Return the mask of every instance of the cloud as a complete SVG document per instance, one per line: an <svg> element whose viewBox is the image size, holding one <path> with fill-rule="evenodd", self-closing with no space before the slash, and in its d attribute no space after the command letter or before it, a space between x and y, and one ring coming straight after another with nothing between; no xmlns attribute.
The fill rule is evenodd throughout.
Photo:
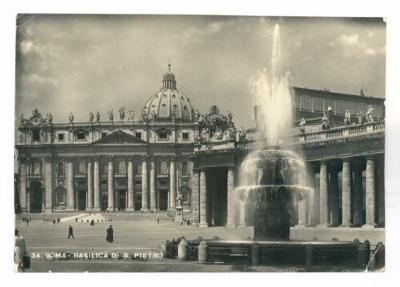
<svg viewBox="0 0 400 287"><path fill-rule="evenodd" d="M345 56L350 57L370 56L381 55L385 53L385 46L377 47L372 44L360 39L359 33L354 33L352 34L344 34L340 35L337 39L331 42L331 46L338 46L342 48ZM372 38L373 36L372 32L368 32L367 35L368 38Z"/></svg>
<svg viewBox="0 0 400 287"><path fill-rule="evenodd" d="M32 53L39 53L37 54L44 52L45 48L43 45L36 41L29 40L25 40L20 43L20 46L22 54L26 55Z"/></svg>

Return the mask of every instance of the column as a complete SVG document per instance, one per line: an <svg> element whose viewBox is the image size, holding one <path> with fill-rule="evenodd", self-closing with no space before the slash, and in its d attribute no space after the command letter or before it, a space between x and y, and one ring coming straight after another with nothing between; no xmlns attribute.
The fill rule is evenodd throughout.
<svg viewBox="0 0 400 287"><path fill-rule="evenodd" d="M384 157L379 157L379 159L377 163L378 164L378 168L376 176L377 185L376 183L377 191L376 189L377 196L376 194L377 202L377 211L378 215L377 218L377 222L376 222L378 226L383 227L385 226L385 191L384 170Z"/></svg>
<svg viewBox="0 0 400 287"><path fill-rule="evenodd" d="M234 167L228 167L227 178L227 226L230 227L234 227L235 225L235 215L234 204L235 204L234 200L234 196L235 174Z"/></svg>
<svg viewBox="0 0 400 287"><path fill-rule="evenodd" d="M93 210L96 211L100 211L100 184L99 165L99 160L100 159L96 158L94 160L94 170L93 181L94 185L93 186L94 194L93 198L94 198Z"/></svg>
<svg viewBox="0 0 400 287"><path fill-rule="evenodd" d="M149 210L148 203L148 181L147 170L148 172L147 163L147 157L144 157L142 164L142 206L141 211L147 211Z"/></svg>
<svg viewBox="0 0 400 287"><path fill-rule="evenodd" d="M87 201L86 210L88 211L92 211L93 207L93 174L92 163L91 159L88 160L87 169Z"/></svg>
<svg viewBox="0 0 400 287"><path fill-rule="evenodd" d="M375 172L374 161L371 157L367 159L366 168L366 224L362 227L374 227L376 226L375 217Z"/></svg>
<svg viewBox="0 0 400 287"><path fill-rule="evenodd" d="M49 155L49 157L45 157L45 212L49 212L50 213L52 212L53 204L53 180L52 159Z"/></svg>
<svg viewBox="0 0 400 287"><path fill-rule="evenodd" d="M339 210L340 212L339 203L339 185L338 172L335 168L337 167L332 167L333 170L330 172L329 185L329 198L328 203L330 211L330 222L331 226L338 226L339 224Z"/></svg>
<svg viewBox="0 0 400 287"><path fill-rule="evenodd" d="M20 184L19 193L20 205L23 213L28 211L27 204L28 203L27 200L27 167L26 162L25 162L21 160L19 164L20 164Z"/></svg>
<svg viewBox="0 0 400 287"><path fill-rule="evenodd" d="M155 162L154 158L151 158L150 163L150 176L149 180L150 190L150 210L153 211L157 211L157 195L155 185Z"/></svg>
<svg viewBox="0 0 400 287"><path fill-rule="evenodd" d="M363 223L363 197L362 176L362 166L360 161L356 161L354 166L353 177L353 204L354 208L353 213L353 222L355 226L361 226Z"/></svg>
<svg viewBox="0 0 400 287"><path fill-rule="evenodd" d="M352 225L351 220L351 188L350 173L351 175L350 167L350 163L349 159L345 159L344 161L343 159L342 174L342 222L341 226L344 227L348 227Z"/></svg>
<svg viewBox="0 0 400 287"><path fill-rule="evenodd" d="M313 225L317 225L319 223L320 211L319 205L320 201L320 175L319 173L315 173L314 176L314 185L313 204Z"/></svg>
<svg viewBox="0 0 400 287"><path fill-rule="evenodd" d="M329 215L328 202L328 180L327 165L326 161L322 161L320 167L320 219L319 226L322 227L327 227L329 223L328 222Z"/></svg>
<svg viewBox="0 0 400 287"><path fill-rule="evenodd" d="M73 159L69 159L67 163L67 209L65 210L69 211L73 211L75 210L74 183L73 163Z"/></svg>
<svg viewBox="0 0 400 287"><path fill-rule="evenodd" d="M199 208L200 200L200 189L199 191L200 186L199 185L200 175L198 171L194 171L192 181L192 221L195 226L199 225L200 219L200 212Z"/></svg>
<svg viewBox="0 0 400 287"><path fill-rule="evenodd" d="M305 227L307 223L307 213L308 197L309 195L305 193L302 199L298 202L298 222L297 227ZM306 186L306 176L305 172L303 173L301 173L299 179L299 184L302 186Z"/></svg>
<svg viewBox="0 0 400 287"><path fill-rule="evenodd" d="M128 171L127 169L128 175L128 191L127 189L128 195L128 204L127 211L134 211L134 205L135 207L134 200L134 173L133 162L133 158L129 158L128 163Z"/></svg>
<svg viewBox="0 0 400 287"><path fill-rule="evenodd" d="M170 194L169 199L170 199L169 203L169 207L171 208L175 208L176 192L176 166L175 159L173 156L170 161L170 174L169 178L170 182Z"/></svg>
<svg viewBox="0 0 400 287"><path fill-rule="evenodd" d="M208 227L207 216L207 198L206 179L206 175L205 170L201 170L200 175L200 225L198 226L203 227Z"/></svg>
<svg viewBox="0 0 400 287"><path fill-rule="evenodd" d="M113 171L113 159L111 156L108 161L108 206L107 211L114 211L114 190Z"/></svg>

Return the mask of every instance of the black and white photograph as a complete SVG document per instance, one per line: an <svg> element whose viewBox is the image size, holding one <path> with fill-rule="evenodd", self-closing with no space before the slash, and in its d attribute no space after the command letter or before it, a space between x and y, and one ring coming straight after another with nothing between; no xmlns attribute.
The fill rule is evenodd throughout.
<svg viewBox="0 0 400 287"><path fill-rule="evenodd" d="M362 17L207 15L24 13L20 11L15 18L14 213L15 222L14 269L15 273L84 272L355 272L385 273L386 171L385 159L386 71L386 17Z"/></svg>

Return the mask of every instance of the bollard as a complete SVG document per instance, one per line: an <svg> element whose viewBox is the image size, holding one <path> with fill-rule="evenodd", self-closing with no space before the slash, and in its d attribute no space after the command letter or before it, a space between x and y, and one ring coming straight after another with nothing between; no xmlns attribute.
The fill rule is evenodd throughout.
<svg viewBox="0 0 400 287"><path fill-rule="evenodd" d="M253 245L251 248L251 264L253 265L257 265L259 264L260 248L258 245Z"/></svg>
<svg viewBox="0 0 400 287"><path fill-rule="evenodd" d="M161 243L160 246L160 253L161 253L163 258L167 258L166 245L165 243Z"/></svg>
<svg viewBox="0 0 400 287"><path fill-rule="evenodd" d="M311 246L306 246L305 251L305 265L308 266L312 266L313 264L313 247Z"/></svg>
<svg viewBox="0 0 400 287"><path fill-rule="evenodd" d="M370 249L369 242L366 240L365 242L358 245L357 254L357 264L359 267L363 267L363 268L368 264L370 255Z"/></svg>
<svg viewBox="0 0 400 287"><path fill-rule="evenodd" d="M207 242L205 241L201 241L198 247L198 262L201 263L206 263L207 261L207 251L208 247L207 246Z"/></svg>
<svg viewBox="0 0 400 287"><path fill-rule="evenodd" d="M183 261L186 260L187 256L187 248L188 244L186 240L184 239L182 239L179 244L178 247L178 259Z"/></svg>
<svg viewBox="0 0 400 287"><path fill-rule="evenodd" d="M165 257L167 258L171 258L171 245L168 239L165 244L165 253L166 253Z"/></svg>

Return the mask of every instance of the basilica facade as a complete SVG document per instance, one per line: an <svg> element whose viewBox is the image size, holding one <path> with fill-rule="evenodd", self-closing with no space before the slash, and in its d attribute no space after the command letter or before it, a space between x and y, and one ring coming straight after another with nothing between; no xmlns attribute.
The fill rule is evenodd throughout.
<svg viewBox="0 0 400 287"><path fill-rule="evenodd" d="M22 212L46 212L50 213L86 211L103 212L164 212L175 216L177 197L181 198L185 215L195 226L238 226L247 224L246 214L242 214L232 196L235 188L239 183L239 167L245 156L254 149L258 141L256 128L245 131L235 127L231 113L223 115L215 105L207 112L202 114L195 109L188 97L179 92L175 77L170 67L163 77L161 89L149 98L139 115L135 117L134 111L126 111L122 107L116 115L109 110L107 119L102 119L99 113L89 114L89 122L75 122L71 113L67 123L53 123L51 114L45 116L35 109L30 118L21 117L17 131L17 201ZM293 226L370 227L383 227L385 223L384 180L384 166L385 112L383 99L367 96L362 90L359 95L353 95L295 87L293 93L295 124L291 137L293 150L300 150L307 165L308 185L315 190L312 196L298 204L296 214L293 218ZM320 125L322 120L329 116L329 126Z"/></svg>

